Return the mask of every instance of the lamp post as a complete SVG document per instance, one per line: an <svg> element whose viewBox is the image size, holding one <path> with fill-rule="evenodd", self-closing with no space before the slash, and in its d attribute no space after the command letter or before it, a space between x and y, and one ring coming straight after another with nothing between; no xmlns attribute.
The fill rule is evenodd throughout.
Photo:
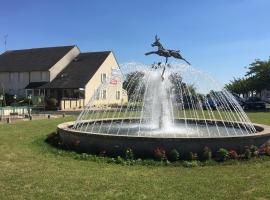
<svg viewBox="0 0 270 200"><path fill-rule="evenodd" d="M17 97L16 93L13 97L14 101L14 109L15 107L14 111L15 113L16 107L16 101Z"/></svg>
<svg viewBox="0 0 270 200"><path fill-rule="evenodd" d="M3 115L3 104L4 98L3 94L0 95L1 107L1 114L0 119L1 117L0 121L2 121Z"/></svg>
<svg viewBox="0 0 270 200"><path fill-rule="evenodd" d="M27 97L28 101L28 116L30 119L31 115L30 105L31 97L32 97L30 93Z"/></svg>
<svg viewBox="0 0 270 200"><path fill-rule="evenodd" d="M3 107L3 104L4 98L3 94L0 95L1 107Z"/></svg>

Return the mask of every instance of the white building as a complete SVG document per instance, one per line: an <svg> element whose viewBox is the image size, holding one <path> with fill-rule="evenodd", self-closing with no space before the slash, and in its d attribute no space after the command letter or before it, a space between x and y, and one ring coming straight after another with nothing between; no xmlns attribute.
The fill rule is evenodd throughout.
<svg viewBox="0 0 270 200"><path fill-rule="evenodd" d="M117 61L111 51L81 53L77 46L63 46L61 47L52 47L7 51L0 55L0 84L4 87L6 92L13 95L24 96L30 95L35 96L52 97L56 98L60 109L74 109L82 107L90 100L98 89L102 82L109 80L108 86L102 90L98 96L96 96L95 105L105 105L110 99L110 103L121 104L127 102L127 97L126 92L122 87L122 79L120 75L112 79L112 73L119 68Z"/></svg>

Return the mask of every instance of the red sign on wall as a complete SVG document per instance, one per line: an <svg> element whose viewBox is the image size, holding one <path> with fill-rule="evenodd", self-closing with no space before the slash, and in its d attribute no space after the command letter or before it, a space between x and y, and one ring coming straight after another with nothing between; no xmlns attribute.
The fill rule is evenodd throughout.
<svg viewBox="0 0 270 200"><path fill-rule="evenodd" d="M110 82L110 84L116 85L118 81L116 79L112 79Z"/></svg>

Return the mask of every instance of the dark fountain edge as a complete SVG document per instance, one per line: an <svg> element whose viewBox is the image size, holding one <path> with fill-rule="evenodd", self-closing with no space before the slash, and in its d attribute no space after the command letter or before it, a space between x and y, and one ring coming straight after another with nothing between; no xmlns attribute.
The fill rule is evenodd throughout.
<svg viewBox="0 0 270 200"><path fill-rule="evenodd" d="M182 137L172 138L158 137L136 136L111 135L107 134L98 134L78 131L71 128L75 122L67 122L58 125L57 130L64 144L70 147L74 147L74 150L87 153L93 153L97 154L105 150L109 154L116 154L123 155L125 151L129 148L138 156L143 158L152 157L154 151L158 146L168 152L174 149L180 152L184 157L189 155L190 152L201 154L205 146L208 147L214 152L218 151L221 147L230 150L234 150L238 152L244 152L245 148L248 146L254 145L258 147L262 146L270 140L270 126L259 124L253 124L257 131L257 133L248 135L230 136L208 137Z"/></svg>

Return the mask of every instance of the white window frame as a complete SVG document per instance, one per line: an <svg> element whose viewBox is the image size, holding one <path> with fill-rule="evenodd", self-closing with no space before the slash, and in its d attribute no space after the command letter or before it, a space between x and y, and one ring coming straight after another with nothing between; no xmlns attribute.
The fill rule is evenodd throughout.
<svg viewBox="0 0 270 200"><path fill-rule="evenodd" d="M102 90L102 99L105 100L107 95L107 91L106 90Z"/></svg>
<svg viewBox="0 0 270 200"><path fill-rule="evenodd" d="M101 73L101 83L105 83L106 81L107 76L106 73Z"/></svg>
<svg viewBox="0 0 270 200"><path fill-rule="evenodd" d="M96 90L94 96L95 94L95 99L98 100L100 99L100 94L99 90Z"/></svg>
<svg viewBox="0 0 270 200"><path fill-rule="evenodd" d="M120 94L121 96L120 92L121 91L116 91L116 100L120 100Z"/></svg>

